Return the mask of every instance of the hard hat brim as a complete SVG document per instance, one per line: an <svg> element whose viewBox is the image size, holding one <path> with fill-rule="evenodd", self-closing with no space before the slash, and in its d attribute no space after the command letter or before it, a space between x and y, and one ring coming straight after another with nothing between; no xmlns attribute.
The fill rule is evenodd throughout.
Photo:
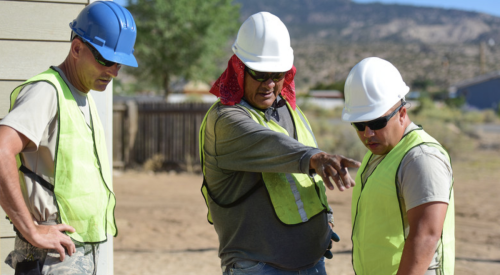
<svg viewBox="0 0 500 275"><path fill-rule="evenodd" d="M124 65L132 67L138 67L138 64L136 59L134 55L132 54L127 54L120 52L116 52L111 49L107 47L99 46L87 40L87 42L93 46L102 56L104 59Z"/></svg>
<svg viewBox="0 0 500 275"><path fill-rule="evenodd" d="M237 57L248 67L253 70L264 72L284 72L288 71L292 68L294 59L293 50L290 50L290 53L284 58L269 57L257 56L258 57L253 56L251 57L242 55L241 53L236 53Z"/></svg>
<svg viewBox="0 0 500 275"><path fill-rule="evenodd" d="M408 86L408 90L400 94L398 99L394 101L394 100L385 102L379 106L364 106L352 107L348 110L344 107L341 118L344 121L352 123L353 122L364 122L376 119L384 115L388 111L399 101L404 98L404 96L410 91Z"/></svg>
<svg viewBox="0 0 500 275"><path fill-rule="evenodd" d="M132 67L138 67L138 64L136 59L134 55L132 54L127 54L116 52L111 51L111 53L105 54L101 53L102 56L107 60L119 63L120 64Z"/></svg>

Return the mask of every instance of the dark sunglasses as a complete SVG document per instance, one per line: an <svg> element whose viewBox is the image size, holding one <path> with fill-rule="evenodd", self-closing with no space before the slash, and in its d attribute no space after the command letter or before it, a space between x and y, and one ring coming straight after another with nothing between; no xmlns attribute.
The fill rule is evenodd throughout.
<svg viewBox="0 0 500 275"><path fill-rule="evenodd" d="M107 67L110 67L116 64L118 63L116 62L109 61L105 59L104 59L97 49L96 49L89 43L78 37L89 49L93 55L96 61L100 64ZM120 65L119 63L118 65Z"/></svg>
<svg viewBox="0 0 500 275"><path fill-rule="evenodd" d="M253 79L259 82L264 82L268 80L268 79L272 79L274 82L278 82L282 80L285 76L287 72L261 72L253 70L247 67L246 66L246 70Z"/></svg>
<svg viewBox="0 0 500 275"><path fill-rule="evenodd" d="M351 123L357 130L358 131L365 131L366 126L367 126L372 130L378 130L382 129L387 126L388 121L407 103L402 101L401 105L390 114L367 122L357 122Z"/></svg>

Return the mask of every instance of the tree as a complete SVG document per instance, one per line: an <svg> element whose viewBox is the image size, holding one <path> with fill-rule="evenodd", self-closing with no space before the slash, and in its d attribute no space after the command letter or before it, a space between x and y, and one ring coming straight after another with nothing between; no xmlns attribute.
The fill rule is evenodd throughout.
<svg viewBox="0 0 500 275"><path fill-rule="evenodd" d="M211 80L217 76L217 64L226 53L223 49L227 48L229 38L235 36L239 27L239 5L233 5L231 0L134 0L129 2L127 7L134 17L137 28L137 39L134 53L139 63L139 68L133 71L137 78L142 82L163 91L164 96L168 96L170 83L173 77L183 78L187 80Z"/></svg>

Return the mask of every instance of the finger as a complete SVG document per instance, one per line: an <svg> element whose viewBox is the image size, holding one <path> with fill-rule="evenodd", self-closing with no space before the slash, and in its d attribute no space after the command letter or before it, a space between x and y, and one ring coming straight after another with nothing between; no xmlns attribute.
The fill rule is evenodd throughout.
<svg viewBox="0 0 500 275"><path fill-rule="evenodd" d="M55 226L57 227L57 229L62 232L63 231L68 231L72 233L76 231L75 230L72 226L64 224L59 224Z"/></svg>
<svg viewBox="0 0 500 275"><path fill-rule="evenodd" d="M333 257L333 253L329 250L327 250L324 255L324 257L328 259L332 259Z"/></svg>
<svg viewBox="0 0 500 275"><path fill-rule="evenodd" d="M315 169L316 173L317 174L322 178L325 185L328 189L333 190L334 188L333 184L324 170L324 166L322 165L319 166L319 167Z"/></svg>
<svg viewBox="0 0 500 275"><path fill-rule="evenodd" d="M342 181L338 173L334 168L336 167L332 166L328 166L325 172L328 173L329 177L332 178L335 183L340 191L342 191L345 189ZM333 189L334 188L330 189L333 190ZM333 188L333 185L332 186Z"/></svg>
<svg viewBox="0 0 500 275"><path fill-rule="evenodd" d="M361 166L361 162L348 158L341 156L341 161L340 161L343 167L347 167L358 168Z"/></svg>
<svg viewBox="0 0 500 275"><path fill-rule="evenodd" d="M332 231L331 239L336 242L339 242L340 241L340 237L336 233Z"/></svg>
<svg viewBox="0 0 500 275"><path fill-rule="evenodd" d="M75 244L73 242L69 236L63 235L63 237L60 242L66 249L66 252L67 250L69 256L72 256L73 253L76 252Z"/></svg>
<svg viewBox="0 0 500 275"><path fill-rule="evenodd" d="M349 186L352 187L356 186L355 185L355 180L348 174L346 178L348 178L345 180L349 182Z"/></svg>
<svg viewBox="0 0 500 275"><path fill-rule="evenodd" d="M334 186L331 180L330 181L330 177L324 177L323 180L326 187L330 190L334 190Z"/></svg>
<svg viewBox="0 0 500 275"><path fill-rule="evenodd" d="M355 181L350 175L347 168L342 166L340 175L344 184L346 188L354 187L355 185Z"/></svg>
<svg viewBox="0 0 500 275"><path fill-rule="evenodd" d="M348 188L353 187L355 184L347 170L348 169L344 167L344 168L339 169L341 170L339 174L340 174L340 177L343 182L345 187Z"/></svg>
<svg viewBox="0 0 500 275"><path fill-rule="evenodd" d="M339 158L335 159L332 159L332 169L334 169L337 174L339 178L339 184L343 184L343 186L347 189L353 186L354 186L354 182L350 176L348 172L348 169L341 163L344 161L348 161L346 162L352 161L354 160L344 158L343 156L336 156ZM336 161L339 159L340 157L340 161ZM344 189L340 190L343 191Z"/></svg>
<svg viewBox="0 0 500 275"><path fill-rule="evenodd" d="M59 244L60 245L56 245L55 250L60 254L60 258L61 262L63 262L65 258L65 252L63 247Z"/></svg>

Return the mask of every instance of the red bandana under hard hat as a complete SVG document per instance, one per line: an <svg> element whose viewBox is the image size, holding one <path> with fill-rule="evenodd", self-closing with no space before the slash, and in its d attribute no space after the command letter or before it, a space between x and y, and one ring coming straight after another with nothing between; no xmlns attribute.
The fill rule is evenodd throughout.
<svg viewBox="0 0 500 275"><path fill-rule="evenodd" d="M240 102L244 95L244 85L245 65L235 54L229 60L227 69L224 71L214 84L210 90L210 92L220 98L222 104L230 106L234 105ZM283 86L281 93L282 97L286 99L290 105L295 111L296 104L294 77L296 72L296 69L294 66L286 73Z"/></svg>

